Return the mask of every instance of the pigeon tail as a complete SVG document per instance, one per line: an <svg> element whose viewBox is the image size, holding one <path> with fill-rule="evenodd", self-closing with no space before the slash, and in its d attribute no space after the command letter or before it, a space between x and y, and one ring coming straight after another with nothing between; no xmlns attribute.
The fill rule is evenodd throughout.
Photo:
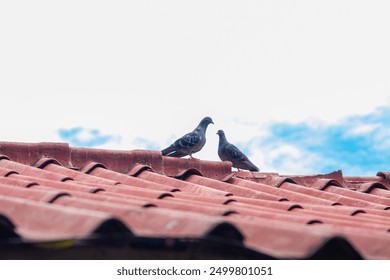
<svg viewBox="0 0 390 280"><path fill-rule="evenodd" d="M172 145L162 150L161 151L162 155L165 156L170 156L176 152L176 148Z"/></svg>
<svg viewBox="0 0 390 280"><path fill-rule="evenodd" d="M232 167L235 167L239 169L245 169L253 172L257 172L261 170L256 166L249 160L245 160L247 161L243 161L242 164L236 164L237 166L232 165L234 166Z"/></svg>

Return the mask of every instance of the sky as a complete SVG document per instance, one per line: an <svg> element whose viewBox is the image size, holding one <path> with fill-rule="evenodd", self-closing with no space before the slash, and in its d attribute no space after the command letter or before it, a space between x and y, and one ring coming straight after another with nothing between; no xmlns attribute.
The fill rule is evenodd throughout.
<svg viewBox="0 0 390 280"><path fill-rule="evenodd" d="M211 116L215 124L208 127L206 145L195 157L200 159L217 161L218 129L223 129L229 141L241 149L263 171L284 174L313 174L330 172L341 169L345 175L374 175L379 171L390 171L389 157L390 81L390 1L331 0L325 1L168 1L0 1L0 82L1 104L0 141L34 142L67 142L70 146L125 150L140 149L160 150L194 128L204 116Z"/></svg>

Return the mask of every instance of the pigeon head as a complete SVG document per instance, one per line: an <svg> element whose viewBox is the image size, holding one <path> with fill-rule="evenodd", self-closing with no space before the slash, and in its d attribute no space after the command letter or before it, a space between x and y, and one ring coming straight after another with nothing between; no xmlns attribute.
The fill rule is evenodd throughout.
<svg viewBox="0 0 390 280"><path fill-rule="evenodd" d="M216 134L218 134L220 136L225 135L223 130L218 130Z"/></svg>
<svg viewBox="0 0 390 280"><path fill-rule="evenodd" d="M210 117L206 117L202 119L199 125L199 126L203 126L206 127L210 124L214 124L211 118Z"/></svg>
<svg viewBox="0 0 390 280"><path fill-rule="evenodd" d="M218 134L220 141L221 142L225 142L227 141L226 138L225 134L223 130L218 130L216 134Z"/></svg>

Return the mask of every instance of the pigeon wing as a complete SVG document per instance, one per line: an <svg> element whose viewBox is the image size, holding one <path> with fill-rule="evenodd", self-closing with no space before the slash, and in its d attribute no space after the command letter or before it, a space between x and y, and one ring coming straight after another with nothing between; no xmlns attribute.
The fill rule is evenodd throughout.
<svg viewBox="0 0 390 280"><path fill-rule="evenodd" d="M199 133L197 131L193 131L193 132L188 133L174 142L174 145L179 149L190 149L194 147L201 141L201 137Z"/></svg>
<svg viewBox="0 0 390 280"><path fill-rule="evenodd" d="M247 159L245 155L235 146L231 144L229 144L225 146L225 150L228 156L233 160L240 160Z"/></svg>
<svg viewBox="0 0 390 280"><path fill-rule="evenodd" d="M193 132L188 133L183 136L175 141L174 143L167 148L163 150L162 149L162 154L165 155L175 157L182 157L188 155L193 151L197 144L201 142L201 136L197 131L193 131Z"/></svg>

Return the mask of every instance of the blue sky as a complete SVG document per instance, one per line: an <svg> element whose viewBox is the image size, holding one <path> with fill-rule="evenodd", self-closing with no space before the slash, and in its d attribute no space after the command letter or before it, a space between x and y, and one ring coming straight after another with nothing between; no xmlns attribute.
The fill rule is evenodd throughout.
<svg viewBox="0 0 390 280"><path fill-rule="evenodd" d="M70 0L65 3L44 0L30 1L0 1L0 88L3 120L0 124L1 141L36 142L67 142L74 146L127 150L134 149L160 149L194 128L204 116L212 117L215 124L208 128L206 147L195 156L205 160L219 160L216 150L218 144L217 129L223 129L230 141L243 149L262 170L284 174L312 174L342 169L345 174L373 175L380 170L390 170L386 165L387 149L390 145L387 139L390 99L390 39L388 35L390 2L381 0L275 1L261 0L169 1L114 1Z"/></svg>
<svg viewBox="0 0 390 280"><path fill-rule="evenodd" d="M81 127L74 127L68 129L62 128L58 130L58 135L63 141L68 143L73 146L78 147L97 147L112 142L117 142L120 140L120 136L110 135L103 135L101 131L97 129L89 129Z"/></svg>
<svg viewBox="0 0 390 280"><path fill-rule="evenodd" d="M261 128L265 133L261 136L254 137L248 141L235 143L249 156L253 157L257 152L262 154L263 158L256 157L257 164L261 165L264 160L267 167L276 171L307 173L328 173L341 169L345 174L350 175L358 174L363 175L374 175L377 171L389 170L390 146L390 129L389 125L390 117L390 106L376 108L371 114L349 116L331 124L319 121L309 121L296 123L282 122L272 122ZM76 127L68 129L60 129L58 133L61 140L73 146L86 147L99 147L112 143L120 143L121 137L117 135L104 135L99 130ZM142 149L157 150L165 148L155 140L141 137L134 137L132 144ZM214 137L209 133L209 137Z"/></svg>
<svg viewBox="0 0 390 280"><path fill-rule="evenodd" d="M270 164L277 170L279 166L286 166L287 164L296 165L304 172L313 173L326 173L341 169L346 174L375 175L377 171L389 170L390 146L390 142L388 138L390 131L389 123L390 117L390 107L380 107L370 114L352 116L341 119L338 123L328 124L321 122L304 122L292 124L287 122L270 124L269 129L269 135L263 138L258 139L259 149L266 150L276 150L281 147L285 147L285 152L280 154L271 160ZM254 147L253 142L249 147Z"/></svg>

